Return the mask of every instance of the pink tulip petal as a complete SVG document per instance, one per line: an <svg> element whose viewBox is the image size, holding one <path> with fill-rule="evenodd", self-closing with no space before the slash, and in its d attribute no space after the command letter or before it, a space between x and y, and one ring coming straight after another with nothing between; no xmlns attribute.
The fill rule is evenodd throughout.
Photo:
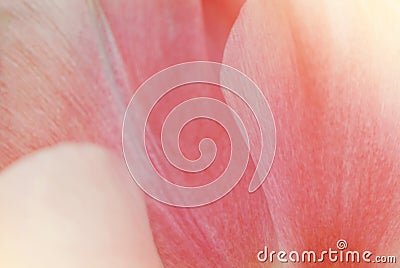
<svg viewBox="0 0 400 268"><path fill-rule="evenodd" d="M251 163L243 181L226 197L211 205L192 209L183 209L167 206L152 199L148 199L150 221L156 243L164 265L168 267L211 267L217 264L223 266L236 266L246 263L257 264L256 253L266 242L274 244L274 236L265 237L266 233L271 234L270 226L272 225L262 192L249 195L247 190L251 173L254 168ZM179 4L188 10L167 8L173 3L166 5L164 9L159 10L157 19L149 18L145 15L153 6L153 2L128 2L121 10L119 1L115 3L103 1L102 6L105 12L126 64L131 83L138 83L141 77L145 77L167 66L185 61L194 60L216 59L217 52L214 47L221 47L221 41L212 41L204 42L202 35L212 38L211 29L204 29L203 23L198 22L196 15L202 10L191 2L186 1ZM188 157L196 157L196 151L200 138L210 137L222 148L219 152L221 158L217 158L212 167L196 177L183 172L177 172L167 165L161 150L160 137L161 127L166 115L178 104L192 97L207 96L223 100L220 89L214 87L192 85L178 89L165 97L149 122L151 128L149 150L153 163L157 163L157 167L161 173L176 183L184 183L191 180L201 179L205 182L217 177L225 166L226 156L229 150L226 137L217 125L207 122L195 122L182 133L181 147ZM148 42L144 44L134 41L142 39L143 32L147 33ZM189 55L185 47L189 43L193 50ZM171 25L171 32L165 30L165 25ZM166 47L161 47L159 43L167 43ZM141 29L136 29L133 25L140 25ZM128 24L132 30L127 32ZM142 51L151 51L144 55Z"/></svg>
<svg viewBox="0 0 400 268"><path fill-rule="evenodd" d="M114 149L120 148L120 128L126 100L123 99L125 87L119 81L115 81L117 76L109 68L107 60L99 45L101 36L98 34L96 17L90 7L80 1L14 1L8 2L2 1L0 8L4 18L0 24L2 40L0 44L1 61L0 138L0 169L22 156L34 150L66 140L93 141Z"/></svg>
<svg viewBox="0 0 400 268"><path fill-rule="evenodd" d="M370 250L377 254L398 255L400 229L398 224L400 212L400 169L398 164L400 159L400 92L399 78L400 74L400 4L394 1L384 1L379 3L358 1L252 1L246 3L233 29L225 51L224 63L234 66L248 74L262 89L270 104L275 117L277 129L277 153L271 173L263 187L274 225L273 230L281 249L294 250L322 250L330 247L336 248L336 240L346 239L351 249ZM309 263L300 267L313 267Z"/></svg>

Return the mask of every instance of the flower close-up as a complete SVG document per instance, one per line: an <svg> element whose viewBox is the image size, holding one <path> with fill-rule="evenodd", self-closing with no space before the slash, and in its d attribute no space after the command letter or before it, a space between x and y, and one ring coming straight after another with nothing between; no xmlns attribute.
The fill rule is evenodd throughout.
<svg viewBox="0 0 400 268"><path fill-rule="evenodd" d="M259 0L0 0L0 267L10 268L83 267L87 268L170 267L398 267L400 258L400 2L396 0L373 1Z"/></svg>

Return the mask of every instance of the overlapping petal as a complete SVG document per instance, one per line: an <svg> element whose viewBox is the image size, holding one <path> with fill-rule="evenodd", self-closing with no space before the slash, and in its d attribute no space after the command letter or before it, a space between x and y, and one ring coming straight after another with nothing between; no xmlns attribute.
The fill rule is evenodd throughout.
<svg viewBox="0 0 400 268"><path fill-rule="evenodd" d="M372 2L322 1L247 1L234 27L226 48L224 62L238 68L251 76L262 89L270 104L275 117L277 129L277 151L274 164L269 178L263 187L274 225L275 234L280 247L287 250L323 250L335 246L336 240L345 239L353 250L370 250L378 254L399 254L399 246L396 238L399 234L398 218L400 205L399 163L400 117L400 87L399 83L400 41L399 25L400 4L394 1ZM301 267L312 267L310 263Z"/></svg>

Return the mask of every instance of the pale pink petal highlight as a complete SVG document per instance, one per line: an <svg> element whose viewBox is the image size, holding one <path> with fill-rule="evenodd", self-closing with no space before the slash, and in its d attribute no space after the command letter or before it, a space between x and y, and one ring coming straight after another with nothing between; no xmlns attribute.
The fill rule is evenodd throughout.
<svg viewBox="0 0 400 268"><path fill-rule="evenodd" d="M163 267L154 245L143 200L143 195L131 179L126 170L123 161L115 157L111 153L92 145L65 144L37 152L22 159L0 173L0 233L0 266L12 268L23 267L94 267Z"/></svg>

